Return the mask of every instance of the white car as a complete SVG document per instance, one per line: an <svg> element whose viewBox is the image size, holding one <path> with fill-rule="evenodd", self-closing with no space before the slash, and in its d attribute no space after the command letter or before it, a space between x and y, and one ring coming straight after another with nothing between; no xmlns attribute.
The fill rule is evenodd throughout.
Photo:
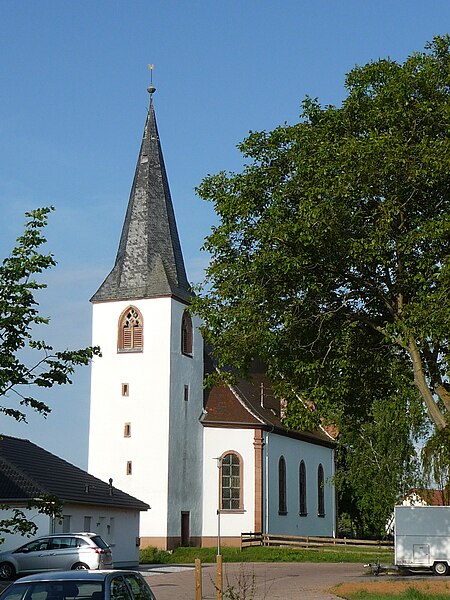
<svg viewBox="0 0 450 600"><path fill-rule="evenodd" d="M48 571L55 571L85 569L107 569L112 568L113 564L111 549L101 537L94 533L66 533L42 536L12 551L0 553L0 579L9 580L20 574Z"/></svg>

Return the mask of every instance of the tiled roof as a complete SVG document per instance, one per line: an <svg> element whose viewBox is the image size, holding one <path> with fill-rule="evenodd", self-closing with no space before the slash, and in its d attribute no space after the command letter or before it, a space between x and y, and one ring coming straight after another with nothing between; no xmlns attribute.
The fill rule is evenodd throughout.
<svg viewBox="0 0 450 600"><path fill-rule="evenodd" d="M449 505L450 499L448 491L444 489L426 489L414 488L412 491L405 495L404 500L410 500L415 498L416 500L420 499L428 505L431 506L438 506Z"/></svg>
<svg viewBox="0 0 450 600"><path fill-rule="evenodd" d="M114 267L90 301L95 302L118 300L131 300L164 296L174 296L188 303L191 294L186 274L160 142L153 105L151 101L142 142L118 250Z"/></svg>
<svg viewBox="0 0 450 600"><path fill-rule="evenodd" d="M264 366L256 361L247 379L239 378L234 385L217 385L205 391L205 396L204 400L205 412L202 418L203 425L208 427L261 428L316 444L332 447L336 444L323 430L314 432L289 430L283 425L280 402L274 395L270 380L266 377ZM205 373L212 373L214 369L213 361L207 353L205 357Z"/></svg>
<svg viewBox="0 0 450 600"><path fill-rule="evenodd" d="M145 503L119 490L27 440L3 435L0 440L0 502L6 502L16 500L26 500L42 496L54 496L62 501L102 505L120 508L134 508L138 510L146 510L150 507Z"/></svg>

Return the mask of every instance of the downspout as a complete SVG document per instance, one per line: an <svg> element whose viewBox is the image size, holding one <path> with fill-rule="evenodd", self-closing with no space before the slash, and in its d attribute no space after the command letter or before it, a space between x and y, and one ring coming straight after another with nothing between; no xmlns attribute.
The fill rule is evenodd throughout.
<svg viewBox="0 0 450 600"><path fill-rule="evenodd" d="M332 482L333 482L331 487L333 495L333 501L332 503L334 515L333 516L333 537L336 538L337 536L337 529L338 509L336 489L335 484L336 462L336 451L334 447L332 450L331 466L332 476Z"/></svg>
<svg viewBox="0 0 450 600"><path fill-rule="evenodd" d="M263 533L268 534L269 532L269 436L268 432L265 432L265 443L264 447L265 459L264 487L265 491L264 496L265 505L264 516L264 529Z"/></svg>
<svg viewBox="0 0 450 600"><path fill-rule="evenodd" d="M255 471L254 480L254 532L263 532L264 506L264 442L262 429L254 429L254 473Z"/></svg>

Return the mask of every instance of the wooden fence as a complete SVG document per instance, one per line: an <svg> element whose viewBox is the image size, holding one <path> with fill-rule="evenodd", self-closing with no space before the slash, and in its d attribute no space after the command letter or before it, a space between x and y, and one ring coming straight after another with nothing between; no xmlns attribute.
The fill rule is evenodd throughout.
<svg viewBox="0 0 450 600"><path fill-rule="evenodd" d="M304 536L294 536L267 534L260 532L250 532L246 533L241 533L241 540L240 544L241 550L248 547L257 546L271 546L309 549L307 548L318 548L328 546L338 547L383 548L393 548L393 542L389 541L360 540L349 538L335 538Z"/></svg>

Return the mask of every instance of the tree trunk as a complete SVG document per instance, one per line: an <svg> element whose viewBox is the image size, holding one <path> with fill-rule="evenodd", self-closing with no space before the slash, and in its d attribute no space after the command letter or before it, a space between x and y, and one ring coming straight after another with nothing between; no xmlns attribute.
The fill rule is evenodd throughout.
<svg viewBox="0 0 450 600"><path fill-rule="evenodd" d="M407 348L413 364L414 378L414 382L426 404L429 416L438 429L443 429L447 425L444 417L437 406L432 393L426 381L423 370L421 357L414 338L411 336L409 339Z"/></svg>

